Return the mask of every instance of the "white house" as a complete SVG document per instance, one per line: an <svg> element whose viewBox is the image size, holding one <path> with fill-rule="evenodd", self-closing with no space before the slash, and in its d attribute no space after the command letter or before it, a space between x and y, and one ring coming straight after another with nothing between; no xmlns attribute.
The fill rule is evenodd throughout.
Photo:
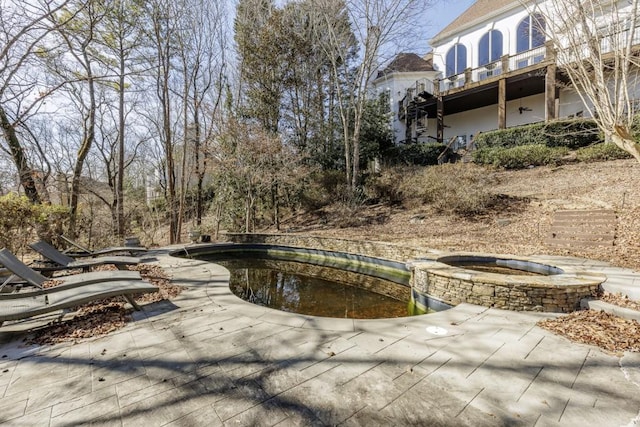
<svg viewBox="0 0 640 427"><path fill-rule="evenodd" d="M425 117L421 116L410 122L410 128L408 133L405 120L400 120L400 101L409 95L413 99L428 90L432 90L433 82L440 74L433 68L431 55L423 58L414 53L399 53L381 72L380 70L372 84L375 95L389 106L390 123L395 144L402 143L409 139L422 142L427 141L426 127L427 128Z"/></svg>
<svg viewBox="0 0 640 427"><path fill-rule="evenodd" d="M542 15L524 6L520 0L478 0L431 40L433 69L442 71L439 76L434 70L435 79L427 77L423 84L428 91L417 97L415 92L407 91L397 106L398 129L408 129L405 140L411 140L411 131L418 122L423 129L420 140L432 139L444 142L456 139L460 144L470 140L479 132L562 118L588 116L588 111L578 95L567 83L558 69L555 48L545 37L545 21Z"/></svg>

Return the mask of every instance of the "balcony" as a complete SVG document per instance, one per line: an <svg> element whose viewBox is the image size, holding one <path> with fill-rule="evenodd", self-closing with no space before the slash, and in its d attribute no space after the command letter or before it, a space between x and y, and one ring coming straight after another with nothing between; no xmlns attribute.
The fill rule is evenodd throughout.
<svg viewBox="0 0 640 427"><path fill-rule="evenodd" d="M527 51L518 53L514 55L505 55L499 60L474 68L468 68L462 73L446 77L437 81L435 85L436 91L434 95L442 95L472 87L476 87L480 84L494 82L501 78L510 77L519 74L528 73L538 68L542 68L555 58L554 54L549 45L538 47Z"/></svg>
<svg viewBox="0 0 640 427"><path fill-rule="evenodd" d="M551 41L544 45L512 55L506 55L496 61L474 68L469 68L461 73L447 76L441 79L432 82L424 79L419 82L424 87L429 96L425 96L424 92L412 87L413 93L422 93L421 97L425 99L448 94L478 86L478 84L494 82L501 78L505 78L527 73L543 68L557 60L562 63L577 61L575 55L576 49L563 49L560 53L563 58L557 57ZM637 53L637 48L640 44L640 26L637 26L633 32L628 28L618 31L611 31L598 37L599 41L599 54L605 59L616 51L626 48L630 37L634 47L633 51ZM589 57L589 48L586 44L583 50L583 57ZM406 108L414 100L412 96L404 99Z"/></svg>
<svg viewBox="0 0 640 427"><path fill-rule="evenodd" d="M540 80L539 72L552 62L555 57L550 44L513 55L505 55L501 59L479 67L466 69L464 72L432 81L425 79L419 80L414 86L407 89L405 96L399 103L399 120L405 120L409 114L414 117L421 112L426 112L430 117L434 117L436 100L439 96L448 100L448 109L449 113L475 108L497 102L497 87L499 79L507 79L509 84L518 84L518 96L524 96L538 93L543 90Z"/></svg>

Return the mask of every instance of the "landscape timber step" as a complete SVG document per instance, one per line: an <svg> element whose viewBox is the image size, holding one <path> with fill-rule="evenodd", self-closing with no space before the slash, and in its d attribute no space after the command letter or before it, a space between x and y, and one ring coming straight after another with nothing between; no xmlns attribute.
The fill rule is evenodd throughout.
<svg viewBox="0 0 640 427"><path fill-rule="evenodd" d="M599 209L597 210L570 210L556 211L555 215L559 217L568 216L576 216L580 217L589 216L596 216L600 215L612 217L610 216L616 216L615 211L608 209Z"/></svg>
<svg viewBox="0 0 640 427"><path fill-rule="evenodd" d="M615 234L617 221L617 217L614 210L597 209L599 210L584 210L558 211L554 213L552 225L545 238L545 242L548 246L555 247L573 248L582 249L590 249L600 247L609 247L615 245Z"/></svg>
<svg viewBox="0 0 640 427"><path fill-rule="evenodd" d="M604 241L612 241L616 238L614 234L606 234L582 233L572 233L567 231L563 232L553 232L553 231L546 235L548 239L567 240L581 240Z"/></svg>

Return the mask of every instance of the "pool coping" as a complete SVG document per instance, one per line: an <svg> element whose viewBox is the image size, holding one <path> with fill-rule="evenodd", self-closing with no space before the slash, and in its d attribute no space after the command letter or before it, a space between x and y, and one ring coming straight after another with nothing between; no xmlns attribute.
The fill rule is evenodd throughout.
<svg viewBox="0 0 640 427"><path fill-rule="evenodd" d="M331 239L325 237L320 241L310 237L310 244L318 244L315 248L291 244L291 236L285 236L290 241L281 243L267 239L249 242L247 235L239 243L223 242L184 246L170 254L175 255L182 253L188 256L224 251L253 251L293 254L302 262L319 261L323 265L359 272L363 268L371 268L371 275L408 285L411 289L412 300L418 308L424 310L429 306L428 301L433 301L436 307L440 308L444 305L455 306L463 302L490 307L520 311L570 312L580 307L581 299L595 294L607 277L569 258L557 257L553 259L536 257L485 253L424 251L422 256L412 248L413 257L403 262L397 259L382 258L376 251L376 242L367 242L367 248L375 254L363 254L346 251L349 246L347 239L336 240L343 250L336 250ZM536 264L537 268L558 273L544 276L526 276L481 272L450 265L438 260L470 258L498 259L507 264ZM398 275L403 276L406 270L408 280L396 280ZM382 243L383 252L389 248L388 244ZM296 237L304 240L305 235ZM360 247L362 242L354 242Z"/></svg>

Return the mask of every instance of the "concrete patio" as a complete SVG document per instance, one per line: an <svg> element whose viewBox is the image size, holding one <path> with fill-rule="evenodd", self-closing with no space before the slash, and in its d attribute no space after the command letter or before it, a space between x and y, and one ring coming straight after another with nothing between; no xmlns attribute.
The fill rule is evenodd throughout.
<svg viewBox="0 0 640 427"><path fill-rule="evenodd" d="M173 275L174 282L189 288L173 301L149 306L124 328L108 336L72 344L39 347L23 345L24 329L45 322L46 318L8 324L0 329L0 421L1 425L66 426L89 424L126 426L261 425L297 426L318 425L428 425L623 426L640 424L640 354L609 355L594 347L572 343L537 327L536 322L550 314L509 312L465 304L438 314L387 320L359 320L325 319L280 312L248 304L229 293L227 270L203 261L176 259L158 251L157 262Z"/></svg>

